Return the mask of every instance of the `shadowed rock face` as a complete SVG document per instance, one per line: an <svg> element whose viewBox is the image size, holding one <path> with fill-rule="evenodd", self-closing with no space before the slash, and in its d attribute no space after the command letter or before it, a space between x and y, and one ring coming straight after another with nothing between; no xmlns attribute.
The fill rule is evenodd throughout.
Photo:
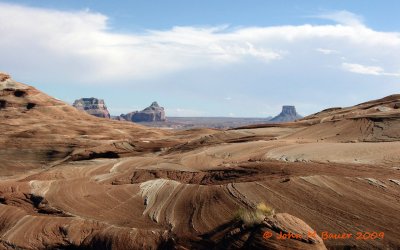
<svg viewBox="0 0 400 250"><path fill-rule="evenodd" d="M290 106L286 105L282 107L282 111L279 115L275 117L270 120L272 122L288 122L296 120L302 118L296 111L295 106Z"/></svg>
<svg viewBox="0 0 400 250"><path fill-rule="evenodd" d="M82 98L78 100L76 100L73 104L74 107L78 109L86 112L91 115L98 117L105 118L110 118L110 114L105 104L104 100L95 98L91 97L93 98Z"/></svg>
<svg viewBox="0 0 400 250"><path fill-rule="evenodd" d="M164 108L159 106L158 102L153 102L150 106L141 111L135 111L121 116L123 119L134 122L153 122L166 121Z"/></svg>

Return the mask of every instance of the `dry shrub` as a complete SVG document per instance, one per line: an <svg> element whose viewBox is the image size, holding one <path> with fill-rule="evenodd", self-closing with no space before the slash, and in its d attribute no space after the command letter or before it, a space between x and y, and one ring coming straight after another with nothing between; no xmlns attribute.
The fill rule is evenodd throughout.
<svg viewBox="0 0 400 250"><path fill-rule="evenodd" d="M264 217L269 217L274 215L274 209L270 206L269 206L264 203L260 203L254 208L250 209L246 209L242 208L238 210L235 216L236 219L240 220L247 226L252 226L258 224L259 224L266 218Z"/></svg>

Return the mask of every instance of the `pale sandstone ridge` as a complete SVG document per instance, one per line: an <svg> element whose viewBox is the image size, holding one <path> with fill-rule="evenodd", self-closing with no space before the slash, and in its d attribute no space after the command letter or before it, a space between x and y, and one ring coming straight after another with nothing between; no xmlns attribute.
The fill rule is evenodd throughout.
<svg viewBox="0 0 400 250"><path fill-rule="evenodd" d="M0 154L2 175L14 173L53 164L59 161L84 158L88 159L102 157L115 158L122 154L133 154L142 153L152 149L148 149L148 145L143 143L140 139L160 135L167 135L169 132L154 129L150 129L130 123L105 119L101 122L95 117L80 111L68 104L47 95L30 86L15 81L8 77L1 77L5 79L0 84Z"/></svg>
<svg viewBox="0 0 400 250"><path fill-rule="evenodd" d="M79 110L84 111L89 114L97 117L104 118L110 118L110 114L105 103L103 99L99 99L91 97L92 98L83 98L74 101L73 106Z"/></svg>
<svg viewBox="0 0 400 250"><path fill-rule="evenodd" d="M400 138L391 127L399 118L400 109L394 107L400 100L392 97L344 109L345 113L338 114L331 110L292 123L270 124L229 130L198 129L179 131L169 131L146 128L133 123L96 118L78 110L29 86L8 79L0 83L0 99L6 102L0 113L0 249L288 249L339 249L355 247L359 249L397 249L400 245L399 191L400 170L399 166ZM277 213L253 224L249 224L237 217L238 211L255 209L261 203L268 204ZM323 231L332 233L385 232L384 240L358 240L354 237L338 240L319 237ZM280 233L292 233L303 239L278 240ZM352 129L359 115L372 123L359 123L358 129ZM306 239L307 232L316 230L318 236ZM265 232L272 233L269 239L262 238ZM374 143L362 141L362 137L370 139ZM27 108L27 103L33 103L35 107ZM331 159L330 152L338 155Z"/></svg>
<svg viewBox="0 0 400 250"><path fill-rule="evenodd" d="M297 120L303 117L296 112L296 110L295 106L285 105L283 107L282 105L282 110L280 114L274 117L269 121L272 122L289 122Z"/></svg>
<svg viewBox="0 0 400 250"><path fill-rule="evenodd" d="M400 100L400 95L396 94L383 98L359 104L351 107L341 108L330 108L306 117L298 122L304 124L313 125L304 130L289 136L292 138L318 140L341 142L382 142L399 141L400 137L400 110L396 107Z"/></svg>
<svg viewBox="0 0 400 250"><path fill-rule="evenodd" d="M3 72L0 72L0 82L4 82L6 80L10 78L10 75L7 74Z"/></svg>
<svg viewBox="0 0 400 250"><path fill-rule="evenodd" d="M141 111L135 111L127 114L123 114L120 116L120 120L121 119L134 122L162 122L166 120L164 108L160 106L157 102L153 102L150 106Z"/></svg>

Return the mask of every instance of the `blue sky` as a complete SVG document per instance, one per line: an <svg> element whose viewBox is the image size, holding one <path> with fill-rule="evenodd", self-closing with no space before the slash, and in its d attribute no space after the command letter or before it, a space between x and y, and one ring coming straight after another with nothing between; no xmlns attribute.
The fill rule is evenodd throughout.
<svg viewBox="0 0 400 250"><path fill-rule="evenodd" d="M114 115L144 108L155 100L165 107L169 116L217 116L262 117L273 115L279 112L282 105L291 104L296 106L299 113L306 115L331 106L346 106L400 92L400 24L397 20L400 3L396 1L260 1L153 1L25 0L0 1L0 31L2 35L0 42L0 70L12 74L15 79L32 85L56 97L71 103L77 98L94 96L104 99Z"/></svg>

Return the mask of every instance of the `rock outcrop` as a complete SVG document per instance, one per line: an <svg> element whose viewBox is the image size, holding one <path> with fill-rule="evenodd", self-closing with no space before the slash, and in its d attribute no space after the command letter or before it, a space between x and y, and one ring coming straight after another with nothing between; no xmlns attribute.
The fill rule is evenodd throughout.
<svg viewBox="0 0 400 250"><path fill-rule="evenodd" d="M2 82L8 79L10 79L10 76L8 74L1 72L0 73L0 82Z"/></svg>
<svg viewBox="0 0 400 250"><path fill-rule="evenodd" d="M129 148L130 142L142 137L147 138L155 133L149 130L128 122L123 123L104 118L100 123L98 118L81 111L62 101L52 97L32 87L16 81L6 74L0 74L0 81L0 175L5 175L24 172L55 164L60 160L86 158L117 158L119 153L130 153L138 149L137 145ZM141 154L146 149L139 145ZM118 127L116 131L113 126ZM168 132L163 130L163 134ZM128 144L123 143L128 140Z"/></svg>
<svg viewBox="0 0 400 250"><path fill-rule="evenodd" d="M157 102L153 102L150 106L141 111L136 111L126 114L121 114L123 115L119 116L128 121L137 122L159 122L166 121L164 108L160 106Z"/></svg>
<svg viewBox="0 0 400 250"><path fill-rule="evenodd" d="M291 106L285 105L281 107L283 108L282 109L281 113L270 120L272 122L289 122L302 118L296 111L295 106Z"/></svg>
<svg viewBox="0 0 400 250"><path fill-rule="evenodd" d="M85 111L87 113L94 116L102 118L110 118L110 114L105 104L104 100L91 97L92 98L82 98L74 101L73 106L79 110Z"/></svg>
<svg viewBox="0 0 400 250"><path fill-rule="evenodd" d="M28 88L22 84L15 81L7 74L0 72L0 110L9 108L20 109L24 111L30 110L34 108L37 104L36 100L32 98L26 98L28 92Z"/></svg>
<svg viewBox="0 0 400 250"><path fill-rule="evenodd" d="M275 215L266 217L262 222L251 225L241 222L233 221L227 224L219 230L212 232L206 236L210 243L214 243L212 249L272 249L270 250L289 249L325 250L327 249L321 237L307 224L302 220L294 216L287 213L279 213Z"/></svg>

